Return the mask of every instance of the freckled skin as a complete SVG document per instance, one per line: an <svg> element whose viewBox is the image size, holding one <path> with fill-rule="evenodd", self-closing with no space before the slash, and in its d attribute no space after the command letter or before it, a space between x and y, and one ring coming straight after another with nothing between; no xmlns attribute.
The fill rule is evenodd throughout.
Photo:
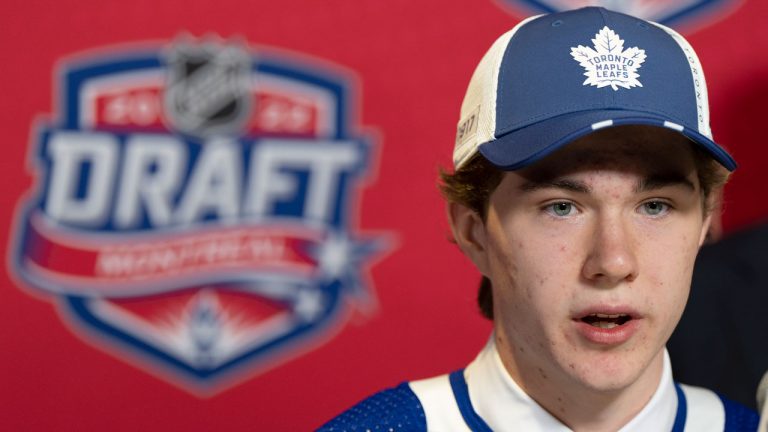
<svg viewBox="0 0 768 432"><path fill-rule="evenodd" d="M536 401L575 430L617 430L640 410L657 388L663 365L663 348L681 316L689 291L693 263L709 223L704 214L692 151L685 138L673 132L649 127L622 127L603 130L575 142L523 171L508 172L490 198L487 218L480 228L475 252L472 245L460 244L484 275L491 279L494 299L494 325L502 361L513 379ZM640 314L638 331L623 344L604 346L588 341L576 329L575 313L598 304L629 306ZM655 174L673 172L688 180L695 190L677 184L649 190L639 190L638 183ZM564 179L588 186L588 192L548 188L525 190L520 186L534 179ZM649 214L647 203L654 200L668 204L662 215ZM570 202L569 213L564 216L553 213L552 203Z"/></svg>

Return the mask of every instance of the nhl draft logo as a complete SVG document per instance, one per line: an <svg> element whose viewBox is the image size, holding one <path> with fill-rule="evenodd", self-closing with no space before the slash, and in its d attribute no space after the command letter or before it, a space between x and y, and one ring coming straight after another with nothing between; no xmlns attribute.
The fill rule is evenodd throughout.
<svg viewBox="0 0 768 432"><path fill-rule="evenodd" d="M346 76L323 65L263 50L254 53L242 45L209 38L201 41L185 37L169 47L77 61L66 66L60 82L61 103L57 121L44 121L35 128L31 153L37 187L20 203L9 265L22 282L55 297L69 318L101 347L197 394L212 394L279 363L290 353L316 345L341 323L350 305L371 306L367 268L384 247L383 237L360 234L354 218L361 185L372 165L372 145L353 125Z"/></svg>
<svg viewBox="0 0 768 432"><path fill-rule="evenodd" d="M516 14L520 13L525 15L551 13L575 9L590 6L600 6L605 8L669 26L688 25L692 23L700 23L703 16L705 20L712 20L707 16L716 16L715 12L720 12L738 4L738 0L671 0L667 1L649 0L495 0L504 8L511 6Z"/></svg>
<svg viewBox="0 0 768 432"><path fill-rule="evenodd" d="M583 74L587 77L583 84L600 88L610 86L615 92L620 87L627 89L638 86L642 87L637 70L646 59L645 51L636 47L624 49L624 41L611 29L605 26L597 33L592 41L595 49L581 45L571 48L571 55L587 71Z"/></svg>

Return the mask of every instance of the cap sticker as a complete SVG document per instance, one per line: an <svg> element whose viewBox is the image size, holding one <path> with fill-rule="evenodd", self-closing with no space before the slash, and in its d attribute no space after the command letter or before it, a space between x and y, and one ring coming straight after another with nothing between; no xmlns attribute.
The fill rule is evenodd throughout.
<svg viewBox="0 0 768 432"><path fill-rule="evenodd" d="M457 127L456 142L456 146L459 147L476 136L478 130L477 127L479 116L480 107L479 105L464 118L460 122Z"/></svg>
<svg viewBox="0 0 768 432"><path fill-rule="evenodd" d="M594 49L585 46L571 47L571 55L586 70L584 74L587 78L582 85L590 85L600 88L610 86L615 92L620 87L627 89L638 86L642 88L642 84L638 81L639 75L637 71L646 58L645 50L634 47L624 50L624 42L617 33L605 26L597 33L592 41L594 45Z"/></svg>

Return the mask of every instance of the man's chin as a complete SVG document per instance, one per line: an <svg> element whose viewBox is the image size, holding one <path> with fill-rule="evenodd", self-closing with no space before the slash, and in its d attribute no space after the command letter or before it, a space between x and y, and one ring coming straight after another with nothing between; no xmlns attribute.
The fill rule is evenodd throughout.
<svg viewBox="0 0 768 432"><path fill-rule="evenodd" d="M588 355L578 361L569 362L565 367L575 384L587 391L606 394L621 392L636 383L649 372L648 363L638 359L635 353L628 355L621 353L600 352L593 355Z"/></svg>
<svg viewBox="0 0 768 432"><path fill-rule="evenodd" d="M614 375L591 376L587 377L579 377L579 382L584 389L593 393L610 394L619 393L628 388L637 381L637 375L627 374L622 376Z"/></svg>

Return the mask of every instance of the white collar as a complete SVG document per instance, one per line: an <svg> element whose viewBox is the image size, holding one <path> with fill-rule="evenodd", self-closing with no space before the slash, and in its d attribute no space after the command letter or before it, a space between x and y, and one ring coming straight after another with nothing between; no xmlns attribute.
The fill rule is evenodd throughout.
<svg viewBox="0 0 768 432"><path fill-rule="evenodd" d="M473 362L468 365L464 372L472 405L477 414L484 420L493 431L502 432L515 430L533 431L567 431L571 430L550 414L524 392L511 377L502 364L492 335L489 341ZM658 387L651 399L635 417L619 430L619 432L633 432L671 430L675 419L677 408L677 395L672 378L671 365L668 354L665 350L662 376Z"/></svg>

